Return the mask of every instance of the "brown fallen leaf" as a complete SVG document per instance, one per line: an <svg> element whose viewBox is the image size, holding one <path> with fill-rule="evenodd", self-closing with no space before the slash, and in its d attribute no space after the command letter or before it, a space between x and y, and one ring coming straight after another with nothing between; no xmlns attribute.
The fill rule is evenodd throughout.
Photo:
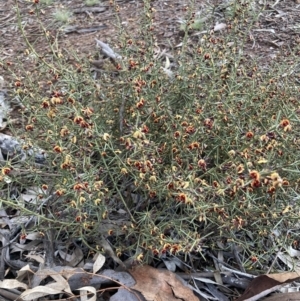
<svg viewBox="0 0 300 301"><path fill-rule="evenodd" d="M166 270L162 270L156 269L147 265L142 266L137 266L128 271L132 275L136 282L136 284L130 288L140 292L144 296L147 301L200 301L193 293L191 289L187 287L181 279L173 273Z"/></svg>
<svg viewBox="0 0 300 301"><path fill-rule="evenodd" d="M294 292L292 293L276 294L276 295L269 297L265 298L264 301L299 301L300 299L300 292Z"/></svg>
<svg viewBox="0 0 300 301"><path fill-rule="evenodd" d="M300 278L300 273L298 272L285 272L287 273L283 273L269 274L267 275L268 277L278 281L282 283L289 283L299 278Z"/></svg>
<svg viewBox="0 0 300 301"><path fill-rule="evenodd" d="M283 273L263 275L257 277L251 281L249 286L245 291L236 301L252 301L259 300L263 297L278 289L286 284L296 280L300 278L299 272L289 272L287 273Z"/></svg>

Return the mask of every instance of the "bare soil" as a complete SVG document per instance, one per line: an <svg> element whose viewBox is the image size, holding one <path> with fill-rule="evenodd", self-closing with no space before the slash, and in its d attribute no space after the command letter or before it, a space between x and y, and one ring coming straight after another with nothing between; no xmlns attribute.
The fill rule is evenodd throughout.
<svg viewBox="0 0 300 301"><path fill-rule="evenodd" d="M25 42L18 25L18 20L16 9L16 3L20 11L21 23L28 40L40 55L46 55L50 53L49 44L45 38L45 33L51 38L56 39L60 47L69 52L75 51L79 57L92 58L96 52L95 37L115 47L118 42L118 33L120 29L116 21L116 13L109 1L104 0L99 2L101 4L94 6L86 6L84 1L75 0L69 1L55 1L51 4L41 4L42 12L40 16L36 15L34 1L18 0L0 1L0 62L2 66L1 75L5 78L7 89L11 86L17 78L25 73L19 66L23 65L26 71L31 72L30 67L27 63L28 59L25 54L28 47ZM281 53L300 44L300 4L290 0L282 1L267 1L266 9L260 16L249 36L246 46L246 50L249 55L258 59L265 63L275 58ZM154 30L158 46L168 49L172 48L181 42L180 29L180 20L184 19L190 6L190 1L186 0L155 0L150 3L155 11L154 18ZM143 1L139 0L124 0L115 2L119 5L119 17L124 30L130 38L143 39L138 32L144 8ZM220 18L215 20L215 24L222 22L222 5L226 4L226 1L214 0L202 1L196 1L194 10L197 14L201 15L209 5L219 12ZM72 13L69 23L62 28L54 16L55 12L66 9ZM191 43L198 33L194 32L191 36ZM7 69L7 65L14 71L15 77ZM258 1L255 5L259 8L264 1ZM45 30L41 29L38 19L40 20Z"/></svg>

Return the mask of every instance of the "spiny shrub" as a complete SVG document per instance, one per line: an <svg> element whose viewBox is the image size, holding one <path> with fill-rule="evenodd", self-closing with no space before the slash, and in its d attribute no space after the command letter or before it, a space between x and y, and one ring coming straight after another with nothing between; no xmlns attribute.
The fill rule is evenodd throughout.
<svg viewBox="0 0 300 301"><path fill-rule="evenodd" d="M297 235L290 231L298 223L299 203L299 121L298 88L291 76L284 76L299 50L283 50L278 58L264 66L262 60L253 60L246 54L250 30L258 15L258 8L253 6L253 1L231 1L224 14L226 28L219 33L211 29L210 18L206 23L207 33L197 36L190 35L195 16L190 8L186 13L187 20L181 47L175 49L170 57L157 58L153 16L154 12L149 1L144 2L144 18L138 30L143 39L133 38L121 30L116 44L111 45L123 58L106 62L114 71L104 70L97 79L93 78L87 61L78 59L75 65L68 63L68 55L61 49L57 49L50 60L40 53L36 57L36 69L25 76L16 92L24 104L23 115L24 127L16 129L28 145L37 144L48 153L48 166L38 172L27 163L28 171L34 173L32 179L47 195L51 192L55 197L36 214L44 215L37 227L41 231L50 228L57 229L57 235L64 233L82 239L92 247L100 235L112 236L118 254L139 248L145 254L152 254L201 252L206 246L217 247L222 243L225 248L234 243L243 246L249 259L258 257L261 262L269 261L271 250L297 240ZM104 226L118 210L126 213L126 219ZM273 234L275 229L274 247L267 249L262 242ZM12 180L22 185L23 178L12 176Z"/></svg>

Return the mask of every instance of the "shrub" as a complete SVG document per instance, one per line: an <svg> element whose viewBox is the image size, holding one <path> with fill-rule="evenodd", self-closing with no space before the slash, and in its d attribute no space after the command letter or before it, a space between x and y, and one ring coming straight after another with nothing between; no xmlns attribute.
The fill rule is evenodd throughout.
<svg viewBox="0 0 300 301"><path fill-rule="evenodd" d="M54 12L53 16L56 21L60 23L66 24L67 22L68 24L72 15L72 13L66 9L62 8L63 9L58 9Z"/></svg>
<svg viewBox="0 0 300 301"><path fill-rule="evenodd" d="M49 5L53 3L53 0L40 0L41 5L42 4Z"/></svg>
<svg viewBox="0 0 300 301"><path fill-rule="evenodd" d="M99 4L99 0L86 0L85 3L87 6L91 6Z"/></svg>
<svg viewBox="0 0 300 301"><path fill-rule="evenodd" d="M298 187L299 181L299 126L298 89L291 76L285 76L291 61L296 61L296 51L286 50L266 68L259 59L253 60L246 53L250 30L259 14L251 1L231 1L224 14L224 22L228 25L222 32L208 30L206 34L190 37L194 16L191 8L187 13L182 46L168 56L157 56L150 3L145 0L145 16L140 28L144 41L135 39L122 31L114 48L122 55L122 59L104 61L111 66L94 79L89 70L89 62L75 57L77 63L69 65L66 53L61 49L54 51L51 60L37 55L37 69L26 76L16 91L25 107L23 113L24 127L15 129L26 141L25 147L36 143L48 153L48 165L37 171L29 161L21 163L30 173L28 177L36 186L44 188L46 197L52 191L54 196L38 213L31 206L30 213L40 215L38 230L56 229L56 234L80 238L92 248L99 239L99 234L110 236L118 254L139 248L146 254L202 252L207 247L242 245L249 260L244 265L250 265L254 253L262 263L267 262L275 249L297 240L297 235L289 230L297 226L299 207ZM116 214L126 212L128 218L105 225ZM15 175L10 179L25 188L26 179ZM267 248L262 242L275 235L273 247ZM208 18L202 26L213 29L212 19ZM33 78L41 79L38 83Z"/></svg>

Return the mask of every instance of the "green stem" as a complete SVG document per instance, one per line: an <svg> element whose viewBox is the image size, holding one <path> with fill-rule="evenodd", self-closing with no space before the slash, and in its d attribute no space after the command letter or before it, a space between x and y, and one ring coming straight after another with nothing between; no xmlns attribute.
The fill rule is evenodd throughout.
<svg viewBox="0 0 300 301"><path fill-rule="evenodd" d="M102 160L112 181L115 185L114 186L119 196L127 211L130 216L131 219L135 224L136 222L133 216L130 211L126 202L124 199L122 194L116 184L113 176L111 173L103 156L102 155Z"/></svg>
<svg viewBox="0 0 300 301"><path fill-rule="evenodd" d="M49 68L54 71L58 73L60 73L60 71L56 68L48 63L40 56L38 54L35 50L31 44L28 40L25 33L24 29L21 23L21 17L19 8L17 0L15 0L18 23L18 26L21 31L23 37L26 43L26 44L30 49L35 56L40 60Z"/></svg>

